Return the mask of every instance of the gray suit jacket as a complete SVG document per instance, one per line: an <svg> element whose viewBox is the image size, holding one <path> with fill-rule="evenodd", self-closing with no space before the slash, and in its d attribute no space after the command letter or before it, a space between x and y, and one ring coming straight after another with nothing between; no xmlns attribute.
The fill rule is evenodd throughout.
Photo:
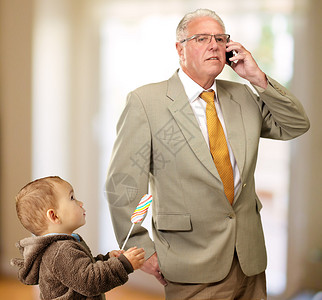
<svg viewBox="0 0 322 300"><path fill-rule="evenodd" d="M262 205L255 192L254 174L260 137L284 140L295 138L308 130L309 122L301 104L291 93L271 78L267 89L258 96L254 94L248 86L232 82L217 80L217 89L223 113L229 141L238 165L241 177L241 186L231 207L224 193L223 186L208 148L179 78L176 72L169 80L141 87L129 94L126 106L117 125L117 138L115 143L109 168L106 187L115 233L120 246L125 239L131 225L130 218L142 196L147 193L150 185L150 192L153 196L153 241L142 226L136 225L126 247L134 246L145 247L147 258L156 250L161 270L166 279L177 282L198 283L214 282L222 280L229 272L236 248L242 270L249 276L265 271L267 261L265 245L260 215Z"/></svg>

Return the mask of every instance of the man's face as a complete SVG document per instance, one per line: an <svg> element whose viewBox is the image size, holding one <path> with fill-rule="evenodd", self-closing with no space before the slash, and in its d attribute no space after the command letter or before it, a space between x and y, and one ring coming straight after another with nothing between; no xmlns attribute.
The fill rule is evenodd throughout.
<svg viewBox="0 0 322 300"><path fill-rule="evenodd" d="M225 45L218 44L213 37L209 44L200 44L193 39L183 43L178 42L176 45L180 60L181 67L187 75L204 88L208 88L213 84L214 80L222 71L225 65L226 49ZM223 30L219 23L210 17L201 17L193 20L188 24L187 31L187 38L197 34L224 34Z"/></svg>

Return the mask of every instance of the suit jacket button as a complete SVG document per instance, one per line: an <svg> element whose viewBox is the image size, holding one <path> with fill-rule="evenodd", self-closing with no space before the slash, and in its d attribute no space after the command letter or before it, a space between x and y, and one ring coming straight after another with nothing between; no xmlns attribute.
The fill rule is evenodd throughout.
<svg viewBox="0 0 322 300"><path fill-rule="evenodd" d="M245 182L243 185L243 188L246 187L247 184Z"/></svg>
<svg viewBox="0 0 322 300"><path fill-rule="evenodd" d="M230 219L233 219L235 217L234 213L230 213L226 216Z"/></svg>

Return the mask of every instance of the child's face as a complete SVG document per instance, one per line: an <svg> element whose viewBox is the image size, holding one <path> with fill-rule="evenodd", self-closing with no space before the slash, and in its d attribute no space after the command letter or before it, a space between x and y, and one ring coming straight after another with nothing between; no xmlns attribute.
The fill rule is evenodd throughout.
<svg viewBox="0 0 322 300"><path fill-rule="evenodd" d="M55 183L55 195L57 199L58 203L57 214L61 223L60 224L61 233L62 232L69 234L73 233L76 229L82 226L86 223L85 216L85 210L81 201L76 200L72 186L68 182L64 181L59 183Z"/></svg>

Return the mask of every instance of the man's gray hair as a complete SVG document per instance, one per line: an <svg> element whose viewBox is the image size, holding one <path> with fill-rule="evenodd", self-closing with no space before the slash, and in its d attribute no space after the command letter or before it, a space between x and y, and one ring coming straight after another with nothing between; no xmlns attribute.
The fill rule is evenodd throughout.
<svg viewBox="0 0 322 300"><path fill-rule="evenodd" d="M176 38L177 42L178 42L186 38L187 31L187 27L188 25L193 19L201 17L210 17L212 18L220 24L224 32L225 32L225 26L222 20L214 11L207 9L197 9L196 11L192 12L186 14L179 23L176 30Z"/></svg>

